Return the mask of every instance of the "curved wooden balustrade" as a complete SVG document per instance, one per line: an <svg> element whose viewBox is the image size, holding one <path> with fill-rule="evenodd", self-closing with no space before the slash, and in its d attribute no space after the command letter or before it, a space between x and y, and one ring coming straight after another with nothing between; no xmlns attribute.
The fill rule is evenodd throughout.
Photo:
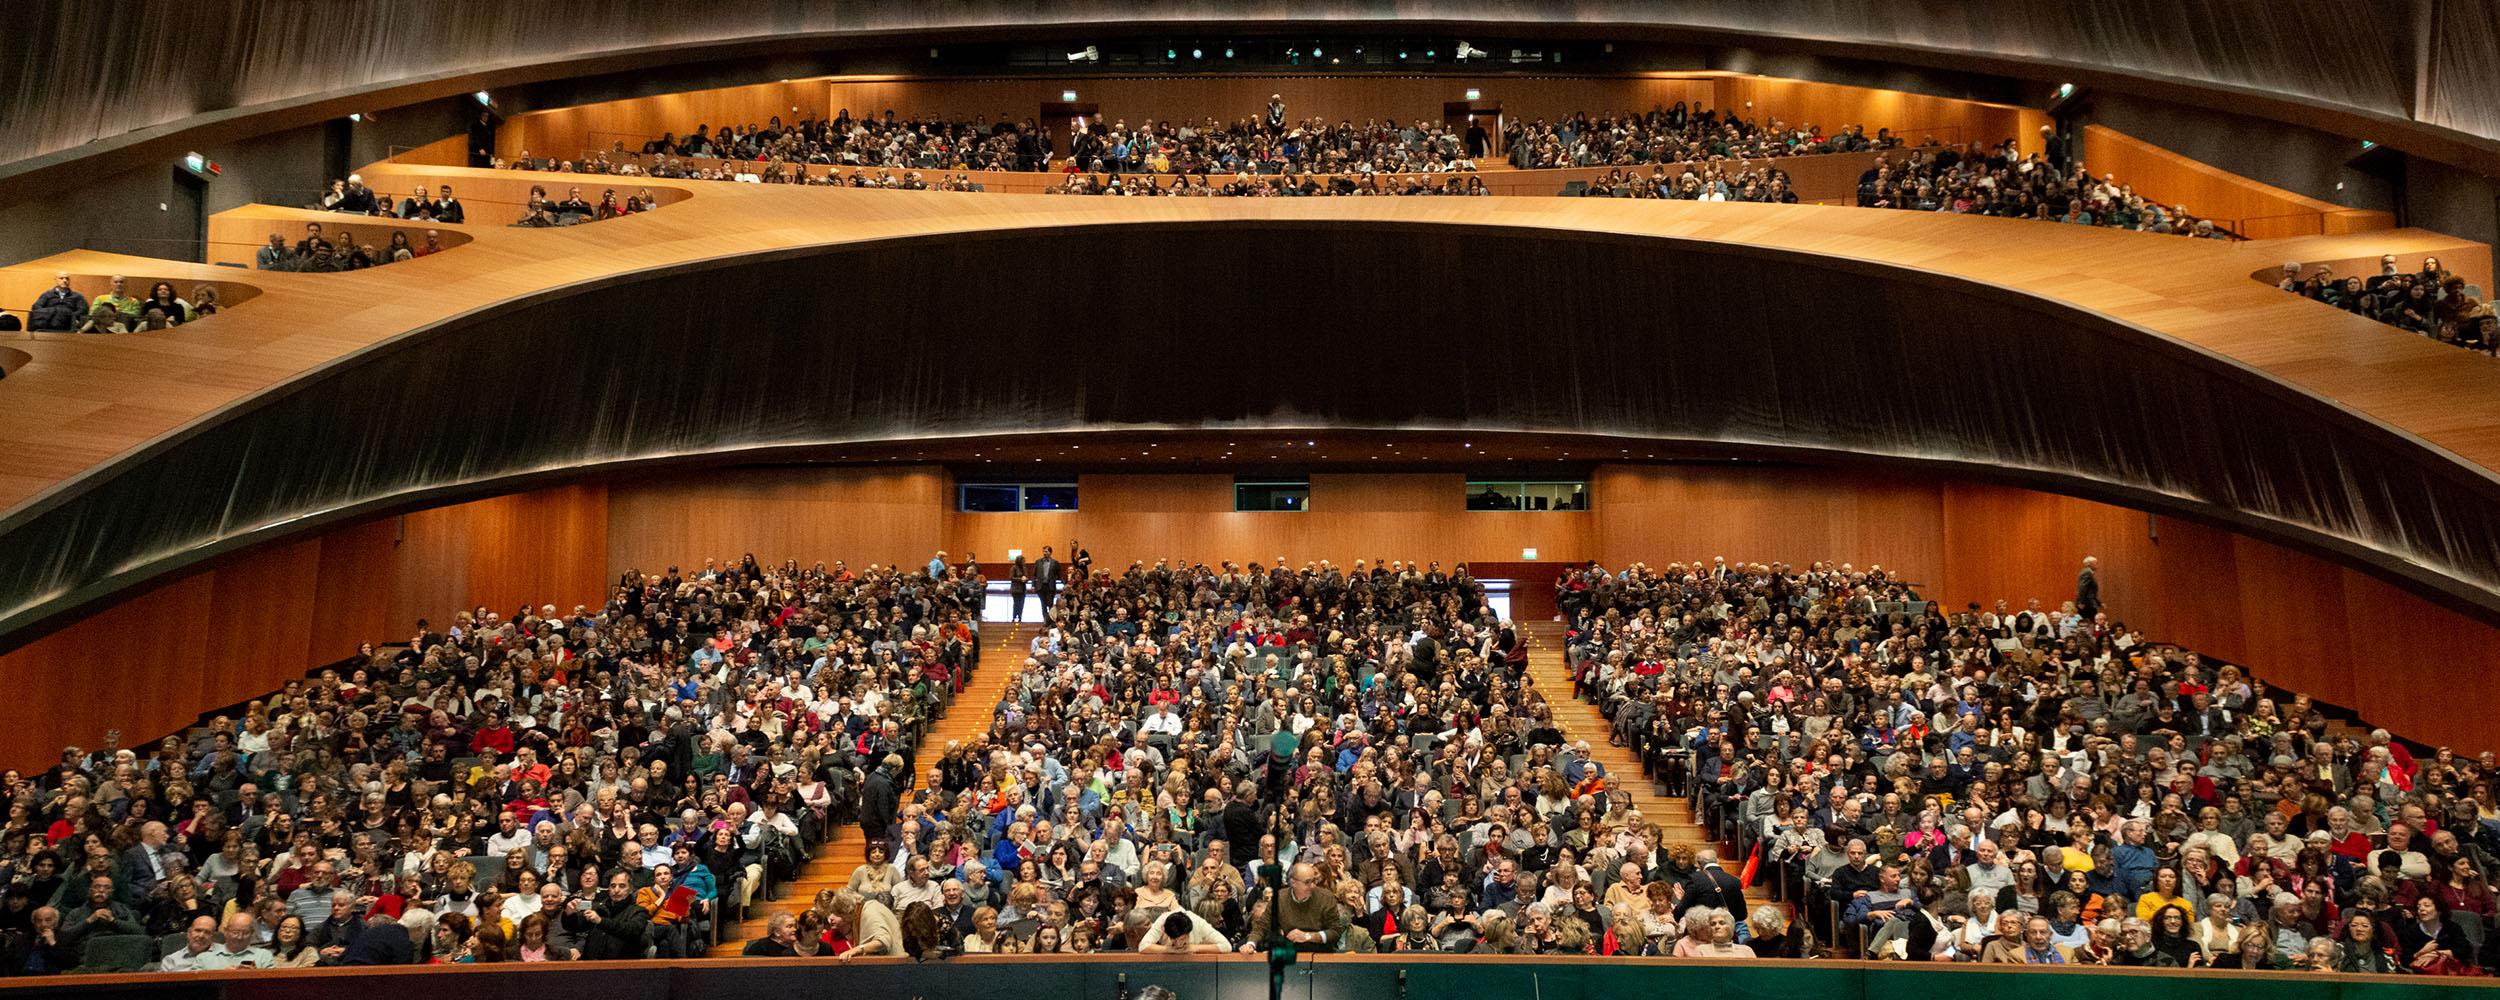
<svg viewBox="0 0 2500 1000"><path fill-rule="evenodd" d="M2055 308L2075 307L2123 324L2108 335L2202 359L2265 391L2328 401L2406 436L2424 469L2490 490L2500 459L2500 425L2481 403L2500 389L2493 362L2281 294L2245 276L2281 259L2345 259L2389 251L2468 259L2477 245L2415 230L2239 245L2009 220L1812 207L1552 198L1412 199L1092 199L706 184L663 212L550 231L468 226L474 242L425 259L342 275L253 274L265 292L248 322L99 340L48 340L26 345L34 360L0 391L0 444L14 459L0 472L1 534L19 531L153 453L179 453L178 432L223 418L228 408L317 372L348 370L361 353L401 335L572 290L796 248L862 246L874 241L1028 232L1040 237L1116 225L1469 226L1487 232L1617 242L1666 239L1659 247L1715 248L1918 282ZM2445 572L2424 542L2356 516L2309 524L2311 543L2347 554L2380 552L2379 572L2412 558L2417 584ZM259 523L222 525L214 536L157 538L116 563L120 587L142 581L155 561L275 534L322 507ZM464 194L590 178L381 164L364 173L386 191L452 180ZM230 277L225 270L78 252L8 270L43 275L54 269ZM1948 444L1892 458L1956 462ZM1851 302L1800 303L1800 323ZM527 326L498 331L505 343L527 343ZM1679 258L1664 252L1655 266L1673 270ZM2110 455L2119 479L2129 456ZM339 498L366 505L388 497ZM2483 588L2469 573L2460 588Z"/></svg>

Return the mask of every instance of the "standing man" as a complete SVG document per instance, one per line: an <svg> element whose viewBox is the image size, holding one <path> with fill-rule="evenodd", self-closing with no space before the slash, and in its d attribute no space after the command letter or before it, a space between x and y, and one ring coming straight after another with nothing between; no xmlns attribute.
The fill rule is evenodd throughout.
<svg viewBox="0 0 2500 1000"><path fill-rule="evenodd" d="M859 817L865 844L889 843L900 802L893 772L900 767L899 755L889 755L873 768L863 782Z"/></svg>
<svg viewBox="0 0 2500 1000"><path fill-rule="evenodd" d="M2075 602L2077 611L2087 622L2095 618L2101 609L2100 590L2096 572L2097 557L2085 556L2078 577Z"/></svg>
<svg viewBox="0 0 2500 1000"><path fill-rule="evenodd" d="M1047 622L1061 580L1062 564L1055 558L1052 547L1044 546L1041 557L1034 565L1033 576L1039 607L1038 621Z"/></svg>
<svg viewBox="0 0 2500 1000"><path fill-rule="evenodd" d="M1702 848L1695 853L1695 872L1686 883L1682 899L1673 909L1679 918L1684 912L1697 906L1726 909L1730 914L1747 912L1741 881L1722 867L1714 848Z"/></svg>

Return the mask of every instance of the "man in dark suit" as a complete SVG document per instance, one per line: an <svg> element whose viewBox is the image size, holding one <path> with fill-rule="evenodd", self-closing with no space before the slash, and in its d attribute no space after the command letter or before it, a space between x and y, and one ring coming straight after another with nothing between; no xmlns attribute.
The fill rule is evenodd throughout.
<svg viewBox="0 0 2500 1000"><path fill-rule="evenodd" d="M158 883L181 872L183 855L167 848L170 834L162 822L150 821L142 828L139 844L128 849L123 856L132 893L140 899L151 895Z"/></svg>
<svg viewBox="0 0 2500 1000"><path fill-rule="evenodd" d="M2096 570L2097 557L2085 556L2078 577L2076 603L2077 612L2088 621L2097 615L2101 607L2101 602Z"/></svg>
<svg viewBox="0 0 2500 1000"><path fill-rule="evenodd" d="M1054 557L1052 548L1045 546L1040 559L1034 564L1033 575L1042 620L1047 620L1062 578L1062 564Z"/></svg>
<svg viewBox="0 0 2500 1000"><path fill-rule="evenodd" d="M901 803L892 772L902 766L898 756L890 755L874 768L864 781L860 810L860 821L865 843L885 843L890 836Z"/></svg>
<svg viewBox="0 0 2500 1000"><path fill-rule="evenodd" d="M1721 868L1715 849L1703 848L1695 853L1696 870L1687 882L1683 896L1674 909L1678 917L1694 907L1721 908L1742 920L1747 912L1742 886L1738 878Z"/></svg>

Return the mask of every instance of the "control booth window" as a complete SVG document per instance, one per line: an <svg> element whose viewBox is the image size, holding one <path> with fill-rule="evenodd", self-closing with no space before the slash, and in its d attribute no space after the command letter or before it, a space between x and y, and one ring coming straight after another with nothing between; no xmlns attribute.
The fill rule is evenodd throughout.
<svg viewBox="0 0 2500 1000"><path fill-rule="evenodd" d="M959 486L959 510L965 512L1070 511L1077 509L1077 486L1072 483L964 483Z"/></svg>
<svg viewBox="0 0 2500 1000"><path fill-rule="evenodd" d="M1295 481L1236 481L1236 512L1303 512L1309 509L1310 484L1307 480Z"/></svg>
<svg viewBox="0 0 2500 1000"><path fill-rule="evenodd" d="M1466 508L1472 511L1585 511L1590 510L1590 498L1586 481L1470 481L1467 485Z"/></svg>

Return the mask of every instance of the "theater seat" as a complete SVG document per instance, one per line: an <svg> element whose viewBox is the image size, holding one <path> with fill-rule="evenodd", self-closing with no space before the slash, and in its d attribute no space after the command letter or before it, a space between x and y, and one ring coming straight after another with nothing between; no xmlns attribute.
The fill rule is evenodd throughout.
<svg viewBox="0 0 2500 1000"><path fill-rule="evenodd" d="M140 971L151 965L156 939L143 934L113 934L90 937L84 944L81 964L75 971L83 973L116 973Z"/></svg>

